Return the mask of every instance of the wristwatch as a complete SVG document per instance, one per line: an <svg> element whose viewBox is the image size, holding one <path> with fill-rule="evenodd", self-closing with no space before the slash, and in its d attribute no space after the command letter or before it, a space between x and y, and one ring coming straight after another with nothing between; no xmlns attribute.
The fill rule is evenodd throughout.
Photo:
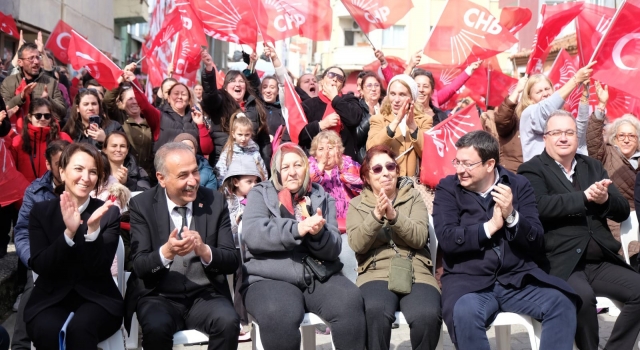
<svg viewBox="0 0 640 350"><path fill-rule="evenodd" d="M512 212L505 220L508 225L512 224L515 220L516 216L516 212L515 208Z"/></svg>

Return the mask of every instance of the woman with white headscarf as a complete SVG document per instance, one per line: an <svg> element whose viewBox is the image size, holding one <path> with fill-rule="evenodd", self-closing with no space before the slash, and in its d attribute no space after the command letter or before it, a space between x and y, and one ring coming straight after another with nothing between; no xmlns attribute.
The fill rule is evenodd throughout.
<svg viewBox="0 0 640 350"><path fill-rule="evenodd" d="M423 141L422 133L432 128L433 118L425 113L421 103L415 103L418 96L418 88L414 79L407 75L403 74L394 77L388 85L387 96L383 101L380 113L370 118L371 125L367 141L367 149L377 145L383 144L392 149L394 153L398 154L397 162L399 167L399 176L417 176L419 171L419 161L422 153Z"/></svg>

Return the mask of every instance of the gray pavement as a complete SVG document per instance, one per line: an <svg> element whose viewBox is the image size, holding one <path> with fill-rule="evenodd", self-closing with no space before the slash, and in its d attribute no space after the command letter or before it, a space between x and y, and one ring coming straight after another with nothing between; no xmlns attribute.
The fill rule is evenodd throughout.
<svg viewBox="0 0 640 350"><path fill-rule="evenodd" d="M409 338L409 327L402 324L399 328L392 331L391 344L391 350L411 350ZM512 326L511 345L511 350L524 350L531 349L527 332L523 326ZM616 318L608 315L599 315L600 327L600 343L599 348L603 349L611 331ZM316 335L316 349L323 350L331 350L330 335ZM15 321L15 313L10 313L7 318L2 324L10 334L12 334ZM455 350L450 340L447 332L444 333L444 350ZM492 349L496 349L494 329L492 327L487 333ZM246 342L239 345L238 350L251 350L251 342ZM183 348L187 350L207 350L206 346L191 346ZM638 349L637 345L634 349Z"/></svg>

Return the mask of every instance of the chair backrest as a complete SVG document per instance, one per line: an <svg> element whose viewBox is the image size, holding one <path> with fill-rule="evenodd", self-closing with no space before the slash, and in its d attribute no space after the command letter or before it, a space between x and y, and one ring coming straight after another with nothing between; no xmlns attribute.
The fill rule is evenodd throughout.
<svg viewBox="0 0 640 350"><path fill-rule="evenodd" d="M433 266L433 272L432 270L434 277L436 274L436 269L437 253L438 243L437 238L435 232L433 221L433 218L431 214L429 214L428 230L429 232L429 248L431 255Z"/></svg>
<svg viewBox="0 0 640 350"><path fill-rule="evenodd" d="M124 298L125 292L125 273L124 269L125 255L125 249L122 237L119 237L118 246L116 253L117 263L117 284L120 291Z"/></svg>
<svg viewBox="0 0 640 350"><path fill-rule="evenodd" d="M620 232L620 237L625 259L628 264L630 263L630 259L628 250L628 246L631 241L638 241L638 233L639 225L637 217L635 211L631 211L629 217L625 221L621 223Z"/></svg>

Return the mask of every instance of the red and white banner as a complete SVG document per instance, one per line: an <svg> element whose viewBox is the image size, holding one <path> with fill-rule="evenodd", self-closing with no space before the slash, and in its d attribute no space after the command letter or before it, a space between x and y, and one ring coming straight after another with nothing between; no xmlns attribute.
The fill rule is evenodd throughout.
<svg viewBox="0 0 640 350"><path fill-rule="evenodd" d="M56 58L66 65L70 63L67 55L67 51L69 43L71 37L71 33L74 29L69 25L63 21L59 20L48 39L45 45L45 48L51 51Z"/></svg>
<svg viewBox="0 0 640 350"><path fill-rule="evenodd" d="M379 0L375 1L369 0L340 0L364 33L368 33L376 29L386 29L392 26L406 15L413 6L412 0Z"/></svg>
<svg viewBox="0 0 640 350"><path fill-rule="evenodd" d="M582 10L584 5L584 2L572 2L552 6L542 5L538 27L534 40L533 47L526 69L526 74L531 74L542 73L542 68L548 54L552 42L569 23L575 19Z"/></svg>
<svg viewBox="0 0 640 350"><path fill-rule="evenodd" d="M594 54L593 60L598 62L593 66L594 72L591 77L640 99L640 91L636 83L640 80L640 20L640 0L625 0L613 20L609 29L602 39L602 43Z"/></svg>
<svg viewBox="0 0 640 350"><path fill-rule="evenodd" d="M23 174L18 171L14 160L9 149L6 145L6 140L0 137L0 187L3 191L0 191L0 207L3 207L18 201L22 200L25 192L30 183L26 179Z"/></svg>
<svg viewBox="0 0 640 350"><path fill-rule="evenodd" d="M190 87L195 86L197 82L197 71L200 67L201 55L201 47L195 40L191 34L192 32L183 29L179 33L176 39L177 41L172 61L174 69L172 77Z"/></svg>
<svg viewBox="0 0 640 350"><path fill-rule="evenodd" d="M613 8L601 6L585 2L583 10L576 19L576 33L578 49L578 55L580 60L579 67L586 66L592 56L594 51L603 35L608 30L616 10Z"/></svg>
<svg viewBox="0 0 640 350"><path fill-rule="evenodd" d="M267 28L267 18L263 17L257 18L255 14L265 12L261 0L191 0L191 4L196 14L202 22L205 32L214 38L223 41L249 45L254 49L260 40L259 33Z"/></svg>
<svg viewBox="0 0 640 350"><path fill-rule="evenodd" d="M0 31L7 33L7 34L16 38L20 38L20 34L17 28L17 26L14 19L11 15L5 15L4 13L0 12Z"/></svg>
<svg viewBox="0 0 640 350"><path fill-rule="evenodd" d="M455 174L455 168L451 165L451 161L456 157L457 150L454 144L464 135L475 130L482 130L480 118L475 103L470 105L453 115L443 121L429 131L424 133L423 153L422 154L420 176L420 182L434 189L441 179L449 175Z"/></svg>
<svg viewBox="0 0 640 350"><path fill-rule="evenodd" d="M274 40L281 40L292 37L297 35L317 41L323 41L330 40L331 36L333 12L329 0L257 0L262 2L262 7L257 7L257 9L264 9L264 14L254 13L258 18L267 17L267 36Z"/></svg>
<svg viewBox="0 0 640 350"><path fill-rule="evenodd" d="M289 79L285 79L284 85L285 95L284 107L282 111L282 114L285 120L287 129L292 142L298 145L299 139L299 135L302 130L308 123L306 116L302 107L300 98L295 89L292 83Z"/></svg>
<svg viewBox="0 0 640 350"><path fill-rule="evenodd" d="M101 85L108 89L115 89L118 85L118 79L122 74L122 70L108 57L75 31L72 31L69 43L68 52L69 61L74 69L78 70L83 67L87 69L93 78L97 80Z"/></svg>
<svg viewBox="0 0 640 350"><path fill-rule="evenodd" d="M403 59L398 57L392 56L385 56L386 59L389 66L393 73L393 76L403 74L407 66L407 65ZM388 83L385 78L382 72L381 67L380 61L376 59L372 62L364 66L363 70L367 71L371 71L378 74L383 83L383 87L386 91Z"/></svg>
<svg viewBox="0 0 640 350"><path fill-rule="evenodd" d="M573 57L570 56L566 50L562 49L558 53L556 59L553 64L547 75L551 81L555 90L557 90L566 84L574 76L578 69L575 65L575 61ZM570 95L566 99L564 109L570 112L575 117L577 117L579 104L583 91L583 86L581 85L573 90ZM590 98L594 99L597 105L597 96L595 96L595 88L594 93Z"/></svg>
<svg viewBox="0 0 640 350"><path fill-rule="evenodd" d="M443 64L456 66L491 57L510 48L518 41L510 31L503 27L498 20L485 8L469 0L448 0L446 5L423 50L424 54Z"/></svg>

